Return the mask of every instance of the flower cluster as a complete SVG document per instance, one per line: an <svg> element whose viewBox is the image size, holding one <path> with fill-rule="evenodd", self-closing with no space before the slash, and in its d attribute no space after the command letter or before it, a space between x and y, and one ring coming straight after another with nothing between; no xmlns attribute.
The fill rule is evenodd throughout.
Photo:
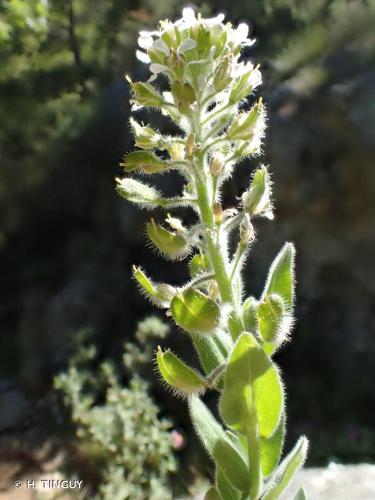
<svg viewBox="0 0 375 500"><path fill-rule="evenodd" d="M285 433L285 404L281 374L271 357L289 337L293 321L295 251L291 243L285 244L271 265L264 290L258 299L251 296L244 300L244 289L241 270L255 238L254 224L257 217L273 218L272 185L268 170L264 165L256 169L236 208L222 207L221 196L224 183L231 177L237 162L260 153L265 127L265 109L262 99L248 101L262 80L259 68L241 60L241 48L252 45L245 23L234 28L222 15L205 20L191 9L184 9L182 18L176 22L162 21L158 31L140 33L138 59L149 64L151 75L148 82L133 82L128 78L132 91L133 111L144 107L158 109L176 124L180 133L170 136L132 119L131 124L137 150L126 155L122 164L126 173L159 174L175 168L186 180L181 194L168 198L147 183L128 177L117 180L119 194L146 209L191 207L197 215L197 222L188 228L176 217L168 214L163 225L152 219L147 225L147 237L152 247L168 260L180 260L190 256L189 267L191 280L178 287L152 281L140 267L133 266L133 276L142 292L157 306L166 310L180 328L189 334L200 360L204 374L189 366L171 351L158 349L156 362L163 381L177 394L188 398L194 427L216 464L216 483L207 494L206 499L277 499L306 455L307 441L304 437L278 467ZM208 389L220 392L219 411L227 430L217 421L198 397ZM156 84L163 78L169 89L161 92ZM231 256L230 243L235 238L235 252Z"/></svg>

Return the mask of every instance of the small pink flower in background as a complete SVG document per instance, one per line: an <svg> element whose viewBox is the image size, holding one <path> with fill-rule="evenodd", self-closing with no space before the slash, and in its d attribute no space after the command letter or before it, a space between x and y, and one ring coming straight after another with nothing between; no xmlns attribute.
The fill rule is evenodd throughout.
<svg viewBox="0 0 375 500"><path fill-rule="evenodd" d="M171 437L173 445L173 447L177 450L178 450L182 449L185 445L185 439L183 435L178 431L177 430L173 430L171 433Z"/></svg>

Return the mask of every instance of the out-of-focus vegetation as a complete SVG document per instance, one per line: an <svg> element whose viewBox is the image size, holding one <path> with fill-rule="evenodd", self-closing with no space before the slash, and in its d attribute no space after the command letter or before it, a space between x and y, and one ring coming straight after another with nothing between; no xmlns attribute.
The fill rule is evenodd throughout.
<svg viewBox="0 0 375 500"><path fill-rule="evenodd" d="M120 156L132 146L128 130L128 89L122 75L129 73L136 79L147 79L143 65L134 59L138 29L152 29L159 18L178 16L184 3L179 0L156 1L40 1L4 0L0 5L0 307L1 393L4 384L10 384L29 402L45 396L54 374L67 364L70 333L92 325L99 357L116 356L124 341L133 339L134 325L149 307L134 291L130 279L130 265L148 261L148 269L157 278L184 281L184 269L177 264L162 266L144 245L141 215L122 203L113 192ZM292 436L305 431L313 443L310 458L322 464L331 458L352 461L375 459L375 438L372 432L374 397L371 375L375 356L373 254L375 131L375 62L374 2L370 0L308 0L210 1L198 5L204 14L224 10L232 20L252 23L258 44L245 55L261 63L265 82L262 92L269 111L269 137L264 149L275 178L277 218L273 228L260 226L261 243L254 248L255 268L250 261L246 273L248 282L260 291L268 263L283 240L294 240L299 251L296 268L299 279L295 340L288 351L281 354L278 363L288 367L289 421ZM185 408L151 389L161 403L182 427L187 423ZM9 433L9 422L18 429L10 403L1 407L0 429ZM243 190L247 175L234 177L224 203ZM186 339L176 331L170 336L178 351L184 348ZM173 178L168 186L172 192L176 182ZM187 457L192 442L188 435Z"/></svg>
<svg viewBox="0 0 375 500"><path fill-rule="evenodd" d="M55 387L63 392L65 404L71 409L72 419L77 428L77 434L99 475L98 497L105 500L122 499L141 500L147 498L151 500L163 500L172 499L170 474L176 471L177 465L173 450L170 421L164 418L158 419L159 410L150 396L149 385L142 377L140 370L152 355L151 344L165 337L168 327L155 317L150 317L138 325L135 336L139 346L129 345L125 349L124 360L128 373L128 387L123 387L115 366L110 362L104 362L95 367L96 349L90 342L90 331L84 330L75 336L74 341L75 346L69 364L68 370L55 378ZM147 358L142 356L143 352L148 354Z"/></svg>

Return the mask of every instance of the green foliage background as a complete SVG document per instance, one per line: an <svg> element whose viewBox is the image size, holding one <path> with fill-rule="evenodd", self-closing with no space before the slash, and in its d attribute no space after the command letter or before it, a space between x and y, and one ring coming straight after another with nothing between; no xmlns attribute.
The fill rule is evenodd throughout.
<svg viewBox="0 0 375 500"><path fill-rule="evenodd" d="M101 355L115 355L124 340L130 340L136 321L144 315L150 306L135 293L130 278L130 264L147 263L155 278L180 282L185 278L183 265L164 265L146 248L143 231L144 215L119 200L113 190L121 155L130 149L128 89L122 75L129 72L135 80L148 78L143 66L134 58L138 29L152 28L160 18L178 16L184 3L176 0L156 1L4 0L0 4L0 326L1 379L15 381L31 400L48 392L53 374L65 365L69 349L68 334L86 326L94 326ZM374 176L375 59L374 2L361 0L266 0L249 2L212 0L198 5L204 14L224 10L230 20L250 22L258 42L247 54L261 65L266 82L262 91L269 110L269 128L264 157L274 173L277 213L277 224L260 226L260 241L247 268L246 280L260 291L269 262L282 241L294 240L298 251L297 323L294 342L280 355L279 363L286 368L291 434L306 432L312 440L311 460L324 462L333 457L350 461L375 459L375 437L372 431L374 396L371 377L374 354L374 310L375 298L373 266ZM183 407L159 392L158 398L183 426L187 424ZM242 190L247 176L240 173L252 166L244 164L231 184L228 201ZM176 330L170 340L180 348L189 344ZM159 179L173 193L177 179Z"/></svg>

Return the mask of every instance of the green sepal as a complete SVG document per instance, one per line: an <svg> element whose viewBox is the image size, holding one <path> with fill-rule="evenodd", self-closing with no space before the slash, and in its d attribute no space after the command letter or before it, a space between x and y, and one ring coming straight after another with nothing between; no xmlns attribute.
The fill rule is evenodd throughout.
<svg viewBox="0 0 375 500"><path fill-rule="evenodd" d="M122 179L116 179L117 185L117 190L121 196L129 201L139 205L145 208L150 209L156 208L162 204L163 200L160 193L153 187L143 183L137 180L129 178L124 178Z"/></svg>
<svg viewBox="0 0 375 500"><path fill-rule="evenodd" d="M272 436L268 438L261 438L260 445L260 451L262 471L264 477L270 476L278 465L281 455L284 441L285 437L285 415L283 414L280 420L278 427Z"/></svg>
<svg viewBox="0 0 375 500"><path fill-rule="evenodd" d="M241 500L241 494L239 490L232 485L232 484L220 467L217 467L216 478L216 486L219 493L223 499L228 500Z"/></svg>
<svg viewBox="0 0 375 500"><path fill-rule="evenodd" d="M209 270L210 266L209 261L206 255L197 253L199 254L194 255L190 261L189 264L189 269L190 273L193 278Z"/></svg>
<svg viewBox="0 0 375 500"><path fill-rule="evenodd" d="M210 487L207 491L205 495L203 500L223 500L222 498L215 487Z"/></svg>
<svg viewBox="0 0 375 500"><path fill-rule="evenodd" d="M247 426L255 414L258 422L260 437L269 438L275 431L280 420L283 407L283 390L279 374L275 366L260 347L253 336L244 332L237 340L229 358L225 373L225 386L220 401L220 409L223 419L230 428L243 434L247 433Z"/></svg>
<svg viewBox="0 0 375 500"><path fill-rule="evenodd" d="M163 102L163 98L161 94L157 92L155 88L151 84L143 82L132 82L130 83L133 93L133 97L137 102L137 104L148 107L157 107L157 108L161 106Z"/></svg>
<svg viewBox="0 0 375 500"><path fill-rule="evenodd" d="M254 334L257 330L258 326L257 321L257 314L258 302L253 296L249 296L244 302L242 306L242 316L245 329L250 332Z"/></svg>
<svg viewBox="0 0 375 500"><path fill-rule="evenodd" d="M307 500L307 496L304 488L302 486L298 491L293 500Z"/></svg>
<svg viewBox="0 0 375 500"><path fill-rule="evenodd" d="M220 467L226 476L231 478L230 480L235 487L242 492L248 492L249 488L249 470L247 464L228 438L224 430L201 400L194 395L190 401L190 411L192 420L195 430L209 454L214 460L218 467Z"/></svg>
<svg viewBox="0 0 375 500"><path fill-rule="evenodd" d="M270 480L270 484L261 500L277 500L281 494L288 485L295 474L303 464L306 458L308 449L308 439L303 435L298 441L293 449L287 457L282 462Z"/></svg>
<svg viewBox="0 0 375 500"><path fill-rule="evenodd" d="M220 320L220 310L217 304L211 299L199 291L191 288L190 288L179 294L174 297L171 304L171 312L176 324L185 330L190 333L208 333L215 329L218 325Z"/></svg>
<svg viewBox="0 0 375 500"><path fill-rule="evenodd" d="M286 243L275 258L270 268L265 287L261 300L267 295L276 294L280 296L283 299L285 307L288 312L292 311L294 300L294 276L295 254L295 249L293 243Z"/></svg>
<svg viewBox="0 0 375 500"><path fill-rule="evenodd" d="M139 171L146 174L151 174L164 172L169 169L168 165L162 160L154 154L148 151L143 151L134 151L128 154L124 157L124 161L120 164L126 172Z"/></svg>
<svg viewBox="0 0 375 500"><path fill-rule="evenodd" d="M184 235L178 232L173 232L166 229L162 226L155 223L154 219L151 219L151 222L147 223L146 227L148 236L150 240L161 254L166 258L170 260L176 260L184 258L190 249L187 240Z"/></svg>
<svg viewBox="0 0 375 500"><path fill-rule="evenodd" d="M203 393L207 385L205 379L197 371L185 364L182 360L169 350L163 352L159 346L158 348L156 359L160 373L165 382L175 390L179 394L187 395Z"/></svg>
<svg viewBox="0 0 375 500"><path fill-rule="evenodd" d="M253 68L248 72L240 76L236 81L232 87L229 97L229 104L235 104L239 102L250 94L253 90L253 82L261 80L261 76L259 71L257 68Z"/></svg>

